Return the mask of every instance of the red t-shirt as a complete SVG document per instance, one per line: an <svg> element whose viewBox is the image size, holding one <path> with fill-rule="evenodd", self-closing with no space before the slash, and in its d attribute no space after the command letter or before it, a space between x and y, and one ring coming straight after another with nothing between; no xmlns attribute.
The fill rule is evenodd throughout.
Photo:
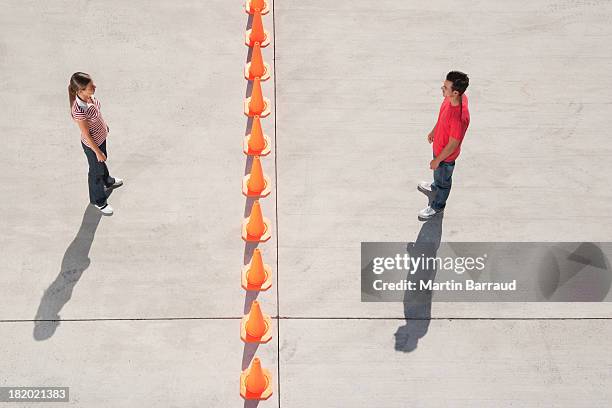
<svg viewBox="0 0 612 408"><path fill-rule="evenodd" d="M464 137L470 121L470 117L468 107L468 97L463 93L461 105L455 106L451 105L449 99L445 98L440 108L438 119L434 132L433 149L434 155L437 157L448 143L450 137L457 139L461 142ZM444 161L447 162L452 162L459 156L461 143Z"/></svg>

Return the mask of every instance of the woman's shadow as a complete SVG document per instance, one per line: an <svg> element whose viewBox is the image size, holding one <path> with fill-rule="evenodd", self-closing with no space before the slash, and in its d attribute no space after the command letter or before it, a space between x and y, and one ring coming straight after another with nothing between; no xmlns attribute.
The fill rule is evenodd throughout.
<svg viewBox="0 0 612 408"><path fill-rule="evenodd" d="M431 319L432 291L428 290L416 290L412 291L405 291L403 300L405 325L398 328L395 334L395 351L410 352L416 349L420 338L424 337L427 333ZM442 232L443 212L426 221L422 227L415 242L408 244L407 251L411 258L427 257L436 257L441 241ZM427 268L420 265L413 274L406 278L418 284L420 280L426 281L435 279L436 273L435 267Z"/></svg>
<svg viewBox="0 0 612 408"><path fill-rule="evenodd" d="M45 291L35 317L33 335L34 339L40 341L48 339L53 336L60 323L59 313L63 307L70 299L74 287L90 264L89 252L102 215L93 205L88 205L85 210L80 228L74 239L66 250L62 260L60 272L54 281Z"/></svg>

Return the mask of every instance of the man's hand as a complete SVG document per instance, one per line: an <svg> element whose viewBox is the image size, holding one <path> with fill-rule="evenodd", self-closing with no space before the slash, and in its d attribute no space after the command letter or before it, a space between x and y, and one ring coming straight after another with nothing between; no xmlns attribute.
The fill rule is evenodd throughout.
<svg viewBox="0 0 612 408"><path fill-rule="evenodd" d="M440 162L436 159L433 159L430 163L430 169L435 170L439 167Z"/></svg>
<svg viewBox="0 0 612 408"><path fill-rule="evenodd" d="M106 160L106 155L100 150L99 149L96 153L97 160L100 162L105 162Z"/></svg>
<svg viewBox="0 0 612 408"><path fill-rule="evenodd" d="M434 137L434 136L433 132L430 132L427 137L427 140L429 144L433 143Z"/></svg>

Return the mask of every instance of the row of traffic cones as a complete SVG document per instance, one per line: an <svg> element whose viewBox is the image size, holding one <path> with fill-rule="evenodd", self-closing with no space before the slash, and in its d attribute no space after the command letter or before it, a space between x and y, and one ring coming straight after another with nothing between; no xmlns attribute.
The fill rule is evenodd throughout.
<svg viewBox="0 0 612 408"><path fill-rule="evenodd" d="M269 12L268 0L245 0L245 11L252 16L252 25L245 35L245 44L252 49L251 60L245 64L244 75L247 80L253 82L252 93L244 102L244 112L252 121L251 132L243 140L243 152L248 156L252 156L251 172L242 179L242 192L247 198L255 198L249 216L242 221L242 237L244 241L254 243L265 242L271 238L271 221L263 216L259 199L268 196L271 191L271 181L263 172L260 158L270 153L271 145L270 138L263 133L260 118L268 116L271 112L271 104L269 99L263 96L261 82L270 78L270 66L264 62L261 49L270 43L269 33L264 29L262 15ZM272 395L272 379L270 371L263 368L259 358L255 357L249 367L240 374L240 395L247 400L266 400ZM258 301L254 300L251 305L249 313L242 318L240 336L245 343L267 343L272 338L272 322L270 317L264 314ZM269 265L264 264L260 249L256 248L249 264L243 267L241 275L241 287L248 291L265 291L272 286L272 271Z"/></svg>

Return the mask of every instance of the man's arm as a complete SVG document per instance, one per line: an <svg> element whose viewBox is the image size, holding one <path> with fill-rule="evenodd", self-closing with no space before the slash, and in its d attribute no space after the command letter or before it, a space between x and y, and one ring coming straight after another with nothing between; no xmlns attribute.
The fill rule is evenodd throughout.
<svg viewBox="0 0 612 408"><path fill-rule="evenodd" d="M436 123L429 134L428 133L427 139L429 143L432 143L433 141L435 131L437 124L438 123Z"/></svg>
<svg viewBox="0 0 612 408"><path fill-rule="evenodd" d="M461 143L461 141L451 136L448 143L434 160L432 160L430 164L430 168L435 170L443 160L453 153L456 149Z"/></svg>

